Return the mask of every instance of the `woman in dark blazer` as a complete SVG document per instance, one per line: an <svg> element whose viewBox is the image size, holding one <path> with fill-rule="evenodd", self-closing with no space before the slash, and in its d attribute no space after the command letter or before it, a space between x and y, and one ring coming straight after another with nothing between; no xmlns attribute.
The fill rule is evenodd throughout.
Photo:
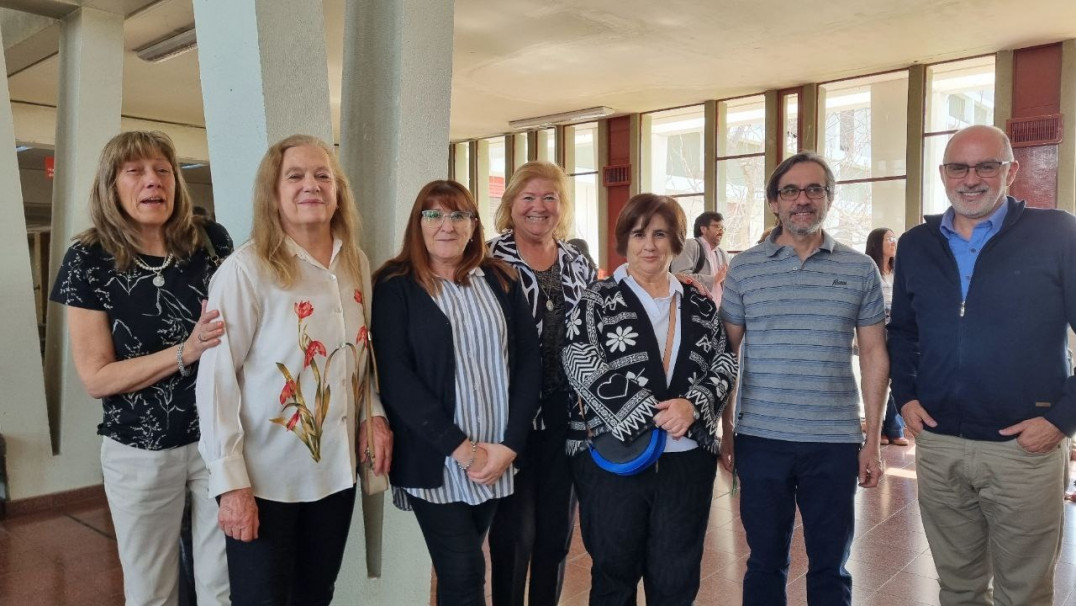
<svg viewBox="0 0 1076 606"><path fill-rule="evenodd" d="M488 256L475 204L468 190L454 181L433 181L421 190L412 208L401 252L377 272L371 331L379 366L381 397L388 416L396 430L391 473L394 505L415 511L437 574L438 605L483 605L485 569L482 546L498 501L514 491L511 464L524 446L538 402L540 369L532 315L513 269Z"/></svg>
<svg viewBox="0 0 1076 606"><path fill-rule="evenodd" d="M568 344L563 353L566 375L582 401L572 411L568 443L580 506L580 523L584 544L592 558L590 605L635 605L637 584L642 578L648 606L691 605L699 589L701 559L717 464L717 425L738 369L711 298L679 283L668 267L681 251L686 234L683 213L672 198L643 193L628 200L615 226L617 250L628 262L615 270L611 278L591 284L568 321ZM665 431L667 436L659 460L636 475L619 475L598 465L587 450L596 438L626 443L651 431Z"/></svg>

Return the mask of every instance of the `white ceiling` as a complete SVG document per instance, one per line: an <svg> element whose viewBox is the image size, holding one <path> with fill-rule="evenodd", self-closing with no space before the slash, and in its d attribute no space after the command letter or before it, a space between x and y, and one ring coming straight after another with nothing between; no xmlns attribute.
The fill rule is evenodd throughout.
<svg viewBox="0 0 1076 606"><path fill-rule="evenodd" d="M451 131L454 140L505 133L508 121L604 104L622 113L665 108L932 62L1076 38L1076 0L829 0L821 2L774 0L456 0ZM204 126L196 52L157 65L140 61L131 50L193 23L191 0L164 0L126 19L123 110L125 116ZM58 58L54 55L9 77L12 100L54 105L57 94ZM332 98L339 99L345 0L324 0Z"/></svg>

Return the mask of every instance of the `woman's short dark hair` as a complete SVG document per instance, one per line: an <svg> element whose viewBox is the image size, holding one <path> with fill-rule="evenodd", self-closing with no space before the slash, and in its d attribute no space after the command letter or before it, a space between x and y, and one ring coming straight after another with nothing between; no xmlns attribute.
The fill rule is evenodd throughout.
<svg viewBox="0 0 1076 606"><path fill-rule="evenodd" d="M682 251L686 237L686 220L683 210L673 198L651 193L641 193L630 198L618 217L614 231L616 239L616 250L619 255L625 256L628 239L632 231L638 226L645 228L655 215L663 217L671 230L671 246L673 254L679 255Z"/></svg>
<svg viewBox="0 0 1076 606"><path fill-rule="evenodd" d="M703 227L708 227L713 221L723 222L723 216L721 213L713 211L705 211L696 218L694 223L693 236L697 238L701 237L702 233L701 231Z"/></svg>

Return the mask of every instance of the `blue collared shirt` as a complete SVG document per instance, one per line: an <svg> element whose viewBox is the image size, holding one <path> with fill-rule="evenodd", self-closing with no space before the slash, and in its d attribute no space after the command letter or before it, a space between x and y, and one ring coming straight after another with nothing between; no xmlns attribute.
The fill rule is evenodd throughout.
<svg viewBox="0 0 1076 606"><path fill-rule="evenodd" d="M953 223L954 211L951 206L943 215L939 229L946 238L957 263L960 279L962 294L962 301L967 298L975 264L979 254L988 241L999 232L1007 215L1008 198L987 218L976 225L973 229L970 239L964 239L956 230Z"/></svg>

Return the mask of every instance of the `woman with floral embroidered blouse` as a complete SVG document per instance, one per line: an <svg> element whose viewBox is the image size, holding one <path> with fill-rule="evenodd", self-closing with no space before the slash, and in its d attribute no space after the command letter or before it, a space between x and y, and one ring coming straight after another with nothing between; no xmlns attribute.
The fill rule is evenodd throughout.
<svg viewBox="0 0 1076 606"><path fill-rule="evenodd" d="M354 508L357 463L373 456L375 474L389 472L392 438L375 393L369 390L367 313L370 278L367 259L357 245L358 219L351 189L330 146L316 138L297 134L272 146L262 159L254 186L254 235L221 266L210 287L209 300L229 326L219 347L203 358L198 379L198 409L203 429L200 448L210 472L209 494L220 497L219 525L226 535L233 604L280 604L285 603L330 604ZM375 408L373 444L366 444L365 427L356 428L359 394L370 397Z"/></svg>
<svg viewBox="0 0 1076 606"><path fill-rule="evenodd" d="M475 203L466 188L453 181L433 181L421 189L411 210L401 252L378 271L373 312L373 337L378 353L381 394L396 433L394 464L391 474L394 505L413 510L430 552L437 578L437 604L444 606L485 606L483 542L498 502L515 491L511 465L525 445L538 400L540 382L538 348L532 316L515 273L507 264L488 256Z"/></svg>
<svg viewBox="0 0 1076 606"><path fill-rule="evenodd" d="M136 131L119 134L104 146L88 204L93 227L76 236L61 265L50 298L66 306L72 353L77 373L91 396L101 398L105 414L100 426L102 472L124 577L124 592L127 605L176 604L179 593L179 537L186 493L190 492L197 601L204 606L229 603L223 538L216 528L217 504L207 493L208 472L197 450L199 431L195 402L193 371L203 353L217 345L223 330L216 311L205 312L204 299L219 257L231 252L232 242L221 226L193 218L191 199L178 167L174 145L165 133Z"/></svg>

